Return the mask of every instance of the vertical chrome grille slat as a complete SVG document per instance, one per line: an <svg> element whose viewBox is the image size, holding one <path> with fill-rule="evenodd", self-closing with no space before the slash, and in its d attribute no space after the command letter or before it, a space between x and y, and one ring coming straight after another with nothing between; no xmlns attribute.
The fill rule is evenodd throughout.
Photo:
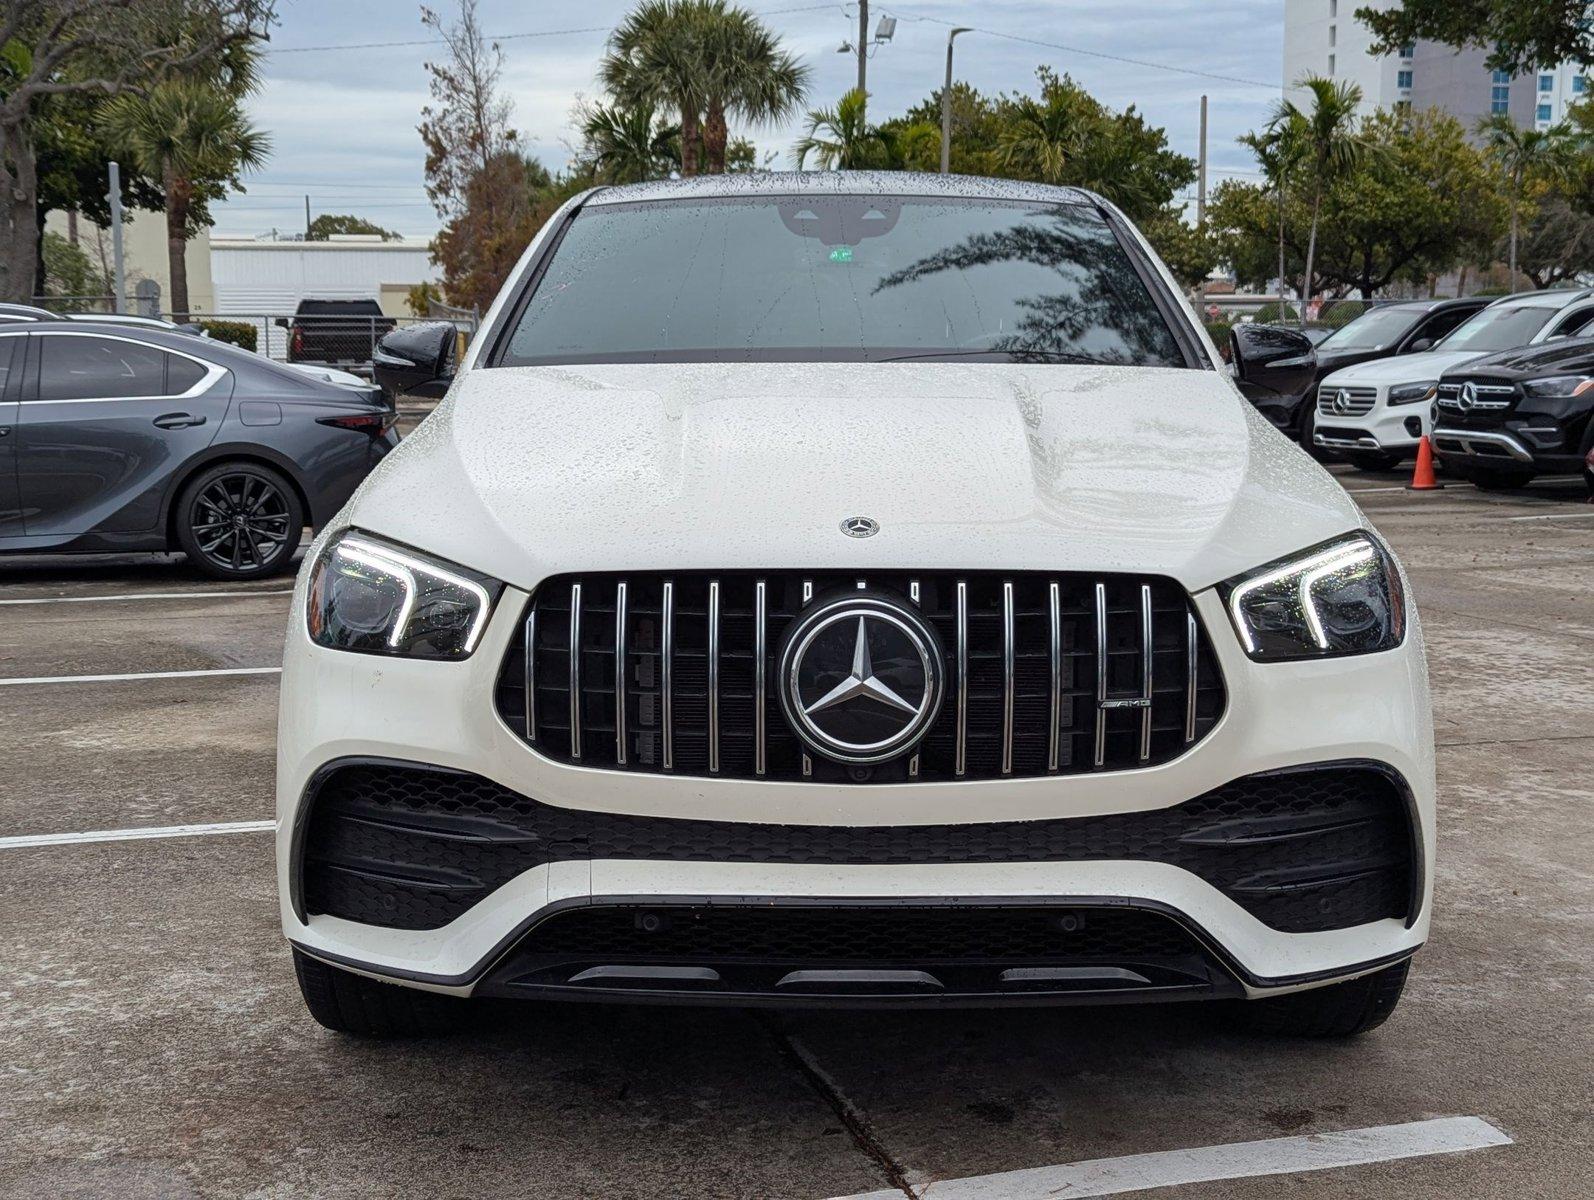
<svg viewBox="0 0 1594 1200"><path fill-rule="evenodd" d="M665 770L673 769L673 718L672 685L674 641L674 580L665 580L662 588L661 639L661 663L660 676L661 698L662 764Z"/></svg>
<svg viewBox="0 0 1594 1200"><path fill-rule="evenodd" d="M767 603L766 580L758 579L754 586L754 693L755 775L764 776L767 768L766 691L767 644Z"/></svg>
<svg viewBox="0 0 1594 1200"><path fill-rule="evenodd" d="M524 701L526 740L532 743L537 742L536 715L536 689L535 666L536 642L536 608L534 603L529 610L524 625L525 648L524 655L525 703Z"/></svg>
<svg viewBox="0 0 1594 1200"><path fill-rule="evenodd" d="M615 615L615 674L614 678L616 742L616 761L619 766L627 765L627 689L626 670L627 626L627 582L621 579L616 586Z"/></svg>
<svg viewBox="0 0 1594 1200"><path fill-rule="evenodd" d="M1060 762L1062 668L1060 584L1054 579L1049 583L1049 645L1050 693L1048 744L1048 771L1058 771Z"/></svg>
<svg viewBox="0 0 1594 1200"><path fill-rule="evenodd" d="M720 771L720 710L719 687L720 665L720 582L712 579L709 584L707 622L708 759L708 769L713 775Z"/></svg>
<svg viewBox="0 0 1594 1200"><path fill-rule="evenodd" d="M581 653L582 585L578 582L571 585L569 647L569 715L571 754L572 758L578 760L582 757L581 739L582 735Z"/></svg>
<svg viewBox="0 0 1594 1200"><path fill-rule="evenodd" d="M916 751L910 758L908 762L908 775L910 779L919 778L921 766L921 758L920 753ZM916 607L921 605L921 589L919 579L915 578L909 580L909 598Z"/></svg>
<svg viewBox="0 0 1594 1200"><path fill-rule="evenodd" d="M1152 705L1154 678L1153 614L1151 588L1143 583L1141 590L1141 698L1145 701L1141 711L1141 725L1139 749L1139 760L1143 763L1149 761L1153 711Z"/></svg>
<svg viewBox="0 0 1594 1200"><path fill-rule="evenodd" d="M1105 763L1106 711L1104 707L1108 689L1108 650L1106 589L1104 584L1097 582L1094 591L1095 614L1096 671L1097 675L1096 694L1094 764L1098 769Z"/></svg>
<svg viewBox="0 0 1594 1200"><path fill-rule="evenodd" d="M1187 611L1186 618L1186 702L1184 742L1188 744L1194 741L1196 728L1199 649L1197 624L1193 613Z"/></svg>
<svg viewBox="0 0 1594 1200"><path fill-rule="evenodd" d="M960 578L956 584L956 716L954 775L961 777L966 773L967 710L968 688L968 641L967 582Z"/></svg>
<svg viewBox="0 0 1594 1200"><path fill-rule="evenodd" d="M1003 681L1001 773L1007 775L1012 773L1013 759L1016 657L1015 606L1014 586L1011 580L1005 580L1002 587L1003 619L1002 661Z"/></svg>

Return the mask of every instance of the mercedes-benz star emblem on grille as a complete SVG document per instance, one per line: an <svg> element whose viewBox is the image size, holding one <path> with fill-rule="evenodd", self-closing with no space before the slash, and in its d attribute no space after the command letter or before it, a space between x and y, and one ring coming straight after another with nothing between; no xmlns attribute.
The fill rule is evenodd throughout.
<svg viewBox="0 0 1594 1200"><path fill-rule="evenodd" d="M934 720L942 698L942 658L933 630L917 613L881 596L854 594L818 604L800 617L787 634L780 658L781 699L788 721L809 748L831 759L854 764L878 763L903 753L919 740Z"/></svg>
<svg viewBox="0 0 1594 1200"><path fill-rule="evenodd" d="M841 531L853 538L864 538L872 536L879 531L879 523L872 518L865 516L852 516L844 519L840 524Z"/></svg>
<svg viewBox="0 0 1594 1200"><path fill-rule="evenodd" d="M1477 387L1472 381L1466 381L1461 385L1457 399L1457 407L1463 411L1471 410L1477 402Z"/></svg>
<svg viewBox="0 0 1594 1200"><path fill-rule="evenodd" d="M1351 395L1347 389L1341 388L1335 392L1332 401L1333 412L1340 414L1348 414L1351 409Z"/></svg>

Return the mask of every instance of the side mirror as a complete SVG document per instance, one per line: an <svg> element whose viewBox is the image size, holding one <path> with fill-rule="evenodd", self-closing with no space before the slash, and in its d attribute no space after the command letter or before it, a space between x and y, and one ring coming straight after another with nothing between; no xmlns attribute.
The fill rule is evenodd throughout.
<svg viewBox="0 0 1594 1200"><path fill-rule="evenodd" d="M1416 340L1408 346L1406 352L1411 353L1425 352L1431 349L1435 343L1433 338L1424 337Z"/></svg>
<svg viewBox="0 0 1594 1200"><path fill-rule="evenodd" d="M430 322L391 330L380 339L373 355L373 374L378 385L394 400L401 395L429 398L441 398L453 379L453 354L457 339L456 327L446 322Z"/></svg>
<svg viewBox="0 0 1594 1200"><path fill-rule="evenodd" d="M1317 371L1315 348L1308 337L1296 330L1272 325L1249 324L1234 326L1230 332L1230 359L1241 393L1254 402L1282 397L1294 399L1309 389Z"/></svg>

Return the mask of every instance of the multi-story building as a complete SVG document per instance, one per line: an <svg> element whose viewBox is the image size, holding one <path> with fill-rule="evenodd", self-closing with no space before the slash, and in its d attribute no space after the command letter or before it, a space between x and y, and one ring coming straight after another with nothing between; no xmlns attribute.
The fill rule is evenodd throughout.
<svg viewBox="0 0 1594 1200"><path fill-rule="evenodd" d="M1285 0L1283 79L1288 89L1306 75L1325 75L1361 86L1364 111L1407 107L1418 110L1438 108L1450 113L1471 130L1480 119L1493 113L1509 113L1520 125L1544 128L1564 118L1568 106L1581 97L1587 84L1581 68L1572 63L1516 77L1487 67L1487 50L1477 49L1457 50L1444 44L1421 41L1400 48L1397 54L1374 55L1371 32L1354 16L1359 7L1390 8L1399 0Z"/></svg>

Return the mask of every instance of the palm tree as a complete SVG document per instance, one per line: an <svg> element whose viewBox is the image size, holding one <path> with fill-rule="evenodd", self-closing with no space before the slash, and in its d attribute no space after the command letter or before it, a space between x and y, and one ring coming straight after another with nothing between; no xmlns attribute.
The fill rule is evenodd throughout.
<svg viewBox="0 0 1594 1200"><path fill-rule="evenodd" d="M693 6L705 112L703 143L709 173L725 172L728 135L727 113L754 124L769 124L793 116L806 97L811 70L781 48L779 39L749 11L725 6L724 0L695 0Z"/></svg>
<svg viewBox="0 0 1594 1200"><path fill-rule="evenodd" d="M1283 111L1284 105L1278 110L1261 133L1250 133L1239 138L1239 142L1252 150L1262 169L1265 179L1275 194L1278 206L1278 277L1280 292L1280 312L1283 313L1283 291L1286 281L1286 211L1290 176L1301 161L1305 152L1305 127L1300 113Z"/></svg>
<svg viewBox="0 0 1594 1200"><path fill-rule="evenodd" d="M883 156L883 146L879 130L869 125L866 116L867 93L855 87L845 93L834 108L810 110L807 115L808 131L794 146L793 152L798 170L805 169L807 157L811 154L815 157L821 170L863 168L876 165Z"/></svg>
<svg viewBox="0 0 1594 1200"><path fill-rule="evenodd" d="M1051 89L1050 94L1039 100L1026 96L1016 98L998 141L998 157L1004 169L1029 175L1043 182L1056 184L1064 182L1068 168L1085 143L1090 115L1081 110L1078 93L1067 89Z"/></svg>
<svg viewBox="0 0 1594 1200"><path fill-rule="evenodd" d="M666 176L681 163L679 128L659 123L653 105L629 108L618 105L597 104L588 109L582 126L583 154L602 181L616 184L635 183Z"/></svg>
<svg viewBox="0 0 1594 1200"><path fill-rule="evenodd" d="M701 0L642 0L610 35L607 52L598 72L601 84L622 108L669 107L680 113L681 173L689 177L698 173L702 115L706 100L696 15Z"/></svg>
<svg viewBox="0 0 1594 1200"><path fill-rule="evenodd" d="M1485 151L1509 180L1511 202L1509 244L1510 287L1515 288L1518 275L1518 255L1520 208L1526 186L1533 181L1555 182L1565 178L1570 170L1574 138L1570 126L1563 122L1544 130L1520 128L1506 113L1496 113L1479 121L1476 130L1485 137Z"/></svg>
<svg viewBox="0 0 1594 1200"><path fill-rule="evenodd" d="M208 79L172 78L157 84L146 93L124 95L108 104L103 117L104 134L148 176L159 179L164 198L171 291L168 310L179 323L189 317L189 297L185 252L197 203L220 196L223 185L239 186L238 174L262 166L269 154L270 138L254 127L240 109L241 90Z"/></svg>
<svg viewBox="0 0 1594 1200"><path fill-rule="evenodd" d="M1371 151L1370 145L1357 128L1357 109L1363 96L1359 86L1318 76L1308 76L1301 81L1299 88L1312 92L1311 110L1302 110L1291 101L1286 101L1276 110L1275 118L1299 129L1302 164L1307 168L1311 189L1311 216L1301 301L1300 321L1304 327L1310 295L1320 212L1324 195L1333 184L1354 170Z"/></svg>

